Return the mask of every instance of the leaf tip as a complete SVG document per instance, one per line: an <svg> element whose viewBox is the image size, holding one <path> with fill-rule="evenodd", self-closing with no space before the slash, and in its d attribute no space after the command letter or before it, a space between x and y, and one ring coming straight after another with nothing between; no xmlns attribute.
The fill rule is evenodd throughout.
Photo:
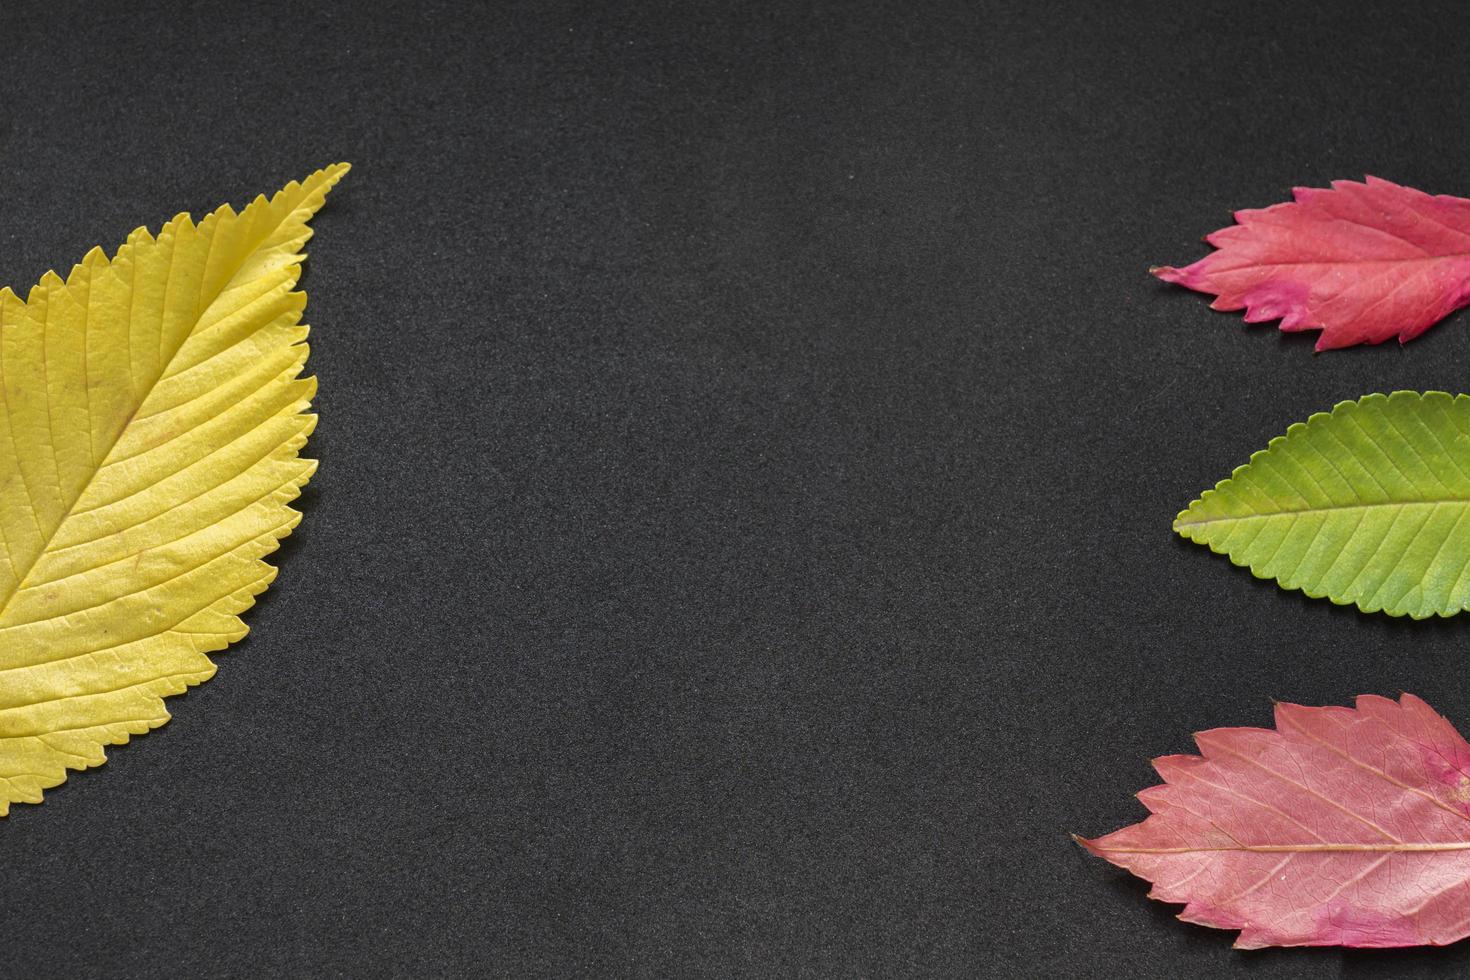
<svg viewBox="0 0 1470 980"><path fill-rule="evenodd" d="M330 164L323 168L320 172L327 181L328 186L334 185L351 170L352 165L344 160Z"/></svg>

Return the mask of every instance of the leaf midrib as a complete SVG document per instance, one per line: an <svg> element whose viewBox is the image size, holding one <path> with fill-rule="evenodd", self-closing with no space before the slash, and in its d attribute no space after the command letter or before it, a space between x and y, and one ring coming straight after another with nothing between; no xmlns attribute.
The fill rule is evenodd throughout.
<svg viewBox="0 0 1470 980"><path fill-rule="evenodd" d="M1217 523L1275 518L1308 514L1383 508L1400 508L1418 505L1435 506L1450 504L1470 505L1470 496L1446 498L1430 498L1400 501L1388 501L1346 504L1296 509L1286 509L1274 512L1224 516L1188 521L1176 519L1173 525L1175 529L1204 526Z"/></svg>
<svg viewBox="0 0 1470 980"><path fill-rule="evenodd" d="M1401 265L1470 259L1470 251L1399 258L1363 259L1351 258L1252 262L1223 271L1231 272L1253 269L1277 268L1275 267L1362 265ZM1215 255L1222 254L1223 250L1210 254Z"/></svg>

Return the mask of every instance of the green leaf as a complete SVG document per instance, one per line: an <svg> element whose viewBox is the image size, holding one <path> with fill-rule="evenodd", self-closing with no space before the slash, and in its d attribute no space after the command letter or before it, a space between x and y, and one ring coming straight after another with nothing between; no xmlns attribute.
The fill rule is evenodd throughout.
<svg viewBox="0 0 1470 980"><path fill-rule="evenodd" d="M1372 394L1296 424L1178 515L1173 526L1180 534L1285 587L1340 604L1355 603L1361 610L1421 618L1452 615L1470 607L1470 396L1399 391L1390 395Z"/></svg>

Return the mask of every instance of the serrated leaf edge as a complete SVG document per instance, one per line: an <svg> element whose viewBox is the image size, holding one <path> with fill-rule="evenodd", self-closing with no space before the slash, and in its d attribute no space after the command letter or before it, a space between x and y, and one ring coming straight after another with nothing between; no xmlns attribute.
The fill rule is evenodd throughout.
<svg viewBox="0 0 1470 980"><path fill-rule="evenodd" d="M1190 528L1213 522L1197 521L1185 524L1182 520L1188 513L1227 486L1252 464L1284 442L1296 431L1320 424L1345 408L1401 396L1424 398L1442 396L1453 401L1470 400L1470 394L1433 390L1418 391L1406 389L1397 389L1388 393L1378 392L1337 402L1330 410L1313 413L1306 420L1291 424L1285 432L1271 439L1265 447L1252 453L1246 462L1235 467L1229 476L1217 482L1215 486L1204 491L1176 515L1172 527L1173 531L1193 543L1206 546L1213 553L1224 556L1235 566L1248 569L1255 578L1274 582L1285 592L1300 592L1312 599L1326 599L1337 606L1355 606L1364 614L1381 614L1396 618L1408 617L1416 621L1434 618L1448 619L1465 610L1446 612L1434 611L1421 615L1406 611L1394 612L1382 607L1370 608L1359 600L1329 595L1326 591L1316 592L1303 586L1287 585L1274 575L1264 573L1249 561L1237 557L1215 543L1201 539L1190 532Z"/></svg>

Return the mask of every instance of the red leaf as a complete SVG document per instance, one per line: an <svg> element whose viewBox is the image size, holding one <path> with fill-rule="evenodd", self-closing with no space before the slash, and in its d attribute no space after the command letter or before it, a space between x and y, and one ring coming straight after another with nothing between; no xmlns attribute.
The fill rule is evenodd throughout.
<svg viewBox="0 0 1470 980"><path fill-rule="evenodd" d="M1470 745L1423 701L1406 693L1399 702L1371 695L1358 697L1355 709L1278 704L1275 729L1221 728L1195 736L1202 756L1164 756L1153 763L1166 782L1138 794L1151 813L1147 820L1095 840L1076 839L1088 850L1154 883L1150 898L1186 904L1179 918L1202 925L1240 930L1236 947L1319 945L1383 947L1450 944L1470 934Z"/></svg>
<svg viewBox="0 0 1470 980"><path fill-rule="evenodd" d="M1432 195L1370 176L1364 182L1334 181L1331 189L1294 188L1294 202L1234 213L1238 224L1214 232L1205 239L1219 249L1185 268L1157 267L1150 271L1163 280L1217 296L1211 305L1215 310L1247 310L1244 320L1253 323L1280 319L1282 331L1321 329L1317 350L1378 343L1395 336L1404 343L1470 301L1470 199Z"/></svg>

